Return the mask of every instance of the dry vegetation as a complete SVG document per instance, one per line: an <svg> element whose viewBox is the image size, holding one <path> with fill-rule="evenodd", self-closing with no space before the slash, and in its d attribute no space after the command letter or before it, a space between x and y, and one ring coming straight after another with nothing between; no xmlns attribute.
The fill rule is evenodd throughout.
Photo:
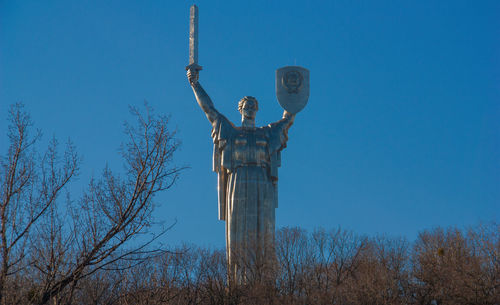
<svg viewBox="0 0 500 305"><path fill-rule="evenodd" d="M329 231L319 230L309 233L297 228L282 228L277 233L276 248L277 258L274 272L264 280L249 281L246 285L227 286L225 251L204 249L193 246L183 246L146 260L132 267L125 262L112 270L101 269L80 279L74 287L67 287L46 304L112 304L121 305L138 304L375 304L499 304L500 298L498 293L500 272L498 258L499 245L498 224L479 225L464 231L453 228L445 230L439 228L421 233L413 246L403 239L380 237L372 238L362 237L341 229ZM27 304L32 297L33 292L42 287L47 279L40 278L40 273L35 277L28 271L9 278L5 289L7 304Z"/></svg>

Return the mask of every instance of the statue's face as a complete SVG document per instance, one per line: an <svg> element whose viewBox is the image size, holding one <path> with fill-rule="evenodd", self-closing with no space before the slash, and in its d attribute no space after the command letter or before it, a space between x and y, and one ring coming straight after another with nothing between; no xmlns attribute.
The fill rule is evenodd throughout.
<svg viewBox="0 0 500 305"><path fill-rule="evenodd" d="M246 100L244 103L243 107L241 108L241 112L242 116L248 119L255 119L257 111L257 104L252 100Z"/></svg>

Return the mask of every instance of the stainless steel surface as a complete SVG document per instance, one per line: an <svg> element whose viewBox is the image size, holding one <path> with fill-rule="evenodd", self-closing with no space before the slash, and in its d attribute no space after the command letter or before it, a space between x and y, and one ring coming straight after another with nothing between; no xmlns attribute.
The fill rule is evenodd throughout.
<svg viewBox="0 0 500 305"><path fill-rule="evenodd" d="M255 127L255 117L258 107L257 101L251 97L245 97L240 102L240 110L242 117L242 127L237 127L216 110L210 98L197 80L198 74L188 70L188 76L198 104L205 113L212 126L212 136L214 144L213 161L213 170L218 173L219 213L219 219L226 221L226 245L229 268L229 275L241 280L246 272L242 265L248 265L248 260L255 255L256 248L268 253L273 253L269 249L273 247L275 224L275 209L278 205L277 187L278 177L278 168L281 164L281 152L286 146L288 131L296 116L285 111L281 120L262 127Z"/></svg>
<svg viewBox="0 0 500 305"><path fill-rule="evenodd" d="M211 135L214 143L213 158L213 169L218 175L218 191L219 219L226 222L226 244L229 279L243 282L247 280L257 263L256 258L262 262L274 262L275 210L278 206L278 169L281 165L281 152L286 146L288 138L288 131L295 119L295 113L299 112L306 104L309 96L309 71L301 67L285 67L277 70L277 93L279 101L285 110L281 119L266 126L255 127L255 118L259 107L256 99L247 95L238 102L238 109L241 114L241 127L237 127L223 115L217 111L212 101L198 81L200 68L197 64L197 8L193 5L191 9L190 24L190 64L187 68L187 76L197 101L212 126Z"/></svg>
<svg viewBox="0 0 500 305"><path fill-rule="evenodd" d="M190 20L189 43L189 64L197 64L198 62L198 9L196 5L192 5L190 9Z"/></svg>
<svg viewBox="0 0 500 305"><path fill-rule="evenodd" d="M190 19L189 42L189 64L186 68L186 70L200 70L203 68L198 65L198 8L196 5L192 5L190 9Z"/></svg>
<svg viewBox="0 0 500 305"><path fill-rule="evenodd" d="M297 66L287 66L276 70L276 94L280 105L288 112L296 114L304 108L308 101L310 88L309 83L309 71L303 67Z"/></svg>

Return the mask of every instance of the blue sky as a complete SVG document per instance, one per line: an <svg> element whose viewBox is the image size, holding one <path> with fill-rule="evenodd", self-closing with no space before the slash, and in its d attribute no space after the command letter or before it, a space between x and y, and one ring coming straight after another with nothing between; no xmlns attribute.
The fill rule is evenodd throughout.
<svg viewBox="0 0 500 305"><path fill-rule="evenodd" d="M283 152L280 172L277 226L300 226L307 229L342 227L359 233L401 235L413 240L419 231L436 226L465 226L500 219L500 3L496 1L233 1L198 1L200 17L199 60L204 69L199 79L221 113L238 124L237 100L246 95L254 95L261 102L256 124L262 125L280 119L282 111L275 97L274 78L276 68L295 64L309 68L311 76L311 92L308 105L298 116L289 133L288 148ZM183 71L188 62L188 22L190 1L0 1L0 116L4 122L0 128L0 150L4 155L8 143L5 131L8 105L22 100L46 140L54 135L63 142L70 137L83 157L82 172L71 188L75 200L91 175L99 175L106 164L120 172L122 163L118 155L118 147L125 138L122 133L122 122L129 118L128 105L142 106L144 99L159 113L169 114L183 144L176 156L176 165L189 165L176 186L157 197L156 219L167 223L178 222L162 242L175 244L187 242L216 247L224 246L224 223L217 220L216 174L211 171L212 145L210 125L196 103Z"/></svg>

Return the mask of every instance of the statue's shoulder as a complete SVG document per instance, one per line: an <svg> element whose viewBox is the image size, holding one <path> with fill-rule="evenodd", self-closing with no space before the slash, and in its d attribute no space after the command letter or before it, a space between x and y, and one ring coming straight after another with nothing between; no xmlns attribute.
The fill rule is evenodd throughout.
<svg viewBox="0 0 500 305"><path fill-rule="evenodd" d="M219 113L218 113L215 119L212 123L212 137L215 139L227 139L232 137L237 131L237 127L223 115Z"/></svg>
<svg viewBox="0 0 500 305"><path fill-rule="evenodd" d="M217 114L214 121L213 120L213 125L214 127L219 126L219 128L221 127L235 129L237 128L233 123L222 114L221 113L217 113Z"/></svg>

